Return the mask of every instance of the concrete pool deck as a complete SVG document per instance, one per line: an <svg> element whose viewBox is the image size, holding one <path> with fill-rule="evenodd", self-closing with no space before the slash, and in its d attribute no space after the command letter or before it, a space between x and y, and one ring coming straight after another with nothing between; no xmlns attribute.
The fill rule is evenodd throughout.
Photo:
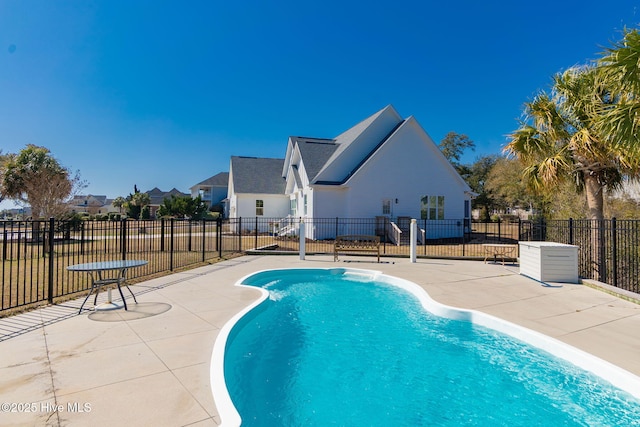
<svg viewBox="0 0 640 427"><path fill-rule="evenodd" d="M211 393L209 368L213 345L219 330L230 318L257 298L260 291L232 286L241 278L260 270L279 268L330 268L337 267L371 269L415 282L440 303L484 312L545 334L595 355L640 376L640 306L584 285L558 284L547 286L518 274L518 266L468 261L420 259L414 264L403 258L385 258L378 265L372 257L347 256L335 263L332 256L309 256L303 261L296 256L245 256L132 285L139 304L130 304L130 311L88 312L76 313L83 298L0 320L0 425L40 425L55 426L84 425L215 426L221 422Z"/></svg>

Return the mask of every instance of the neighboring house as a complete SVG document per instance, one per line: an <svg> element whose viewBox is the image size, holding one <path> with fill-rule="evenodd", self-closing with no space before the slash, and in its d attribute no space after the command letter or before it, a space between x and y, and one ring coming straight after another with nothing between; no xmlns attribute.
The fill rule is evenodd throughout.
<svg viewBox="0 0 640 427"><path fill-rule="evenodd" d="M228 197L228 218L254 217L283 218L289 214L289 196L285 194L285 181L281 175L284 161L283 159L278 159L232 156L230 163Z"/></svg>
<svg viewBox="0 0 640 427"><path fill-rule="evenodd" d="M186 193L180 191L175 188L167 192L164 192L156 187L151 190L145 193L149 195L150 199L149 207L150 211L150 218L156 218L156 215L159 208L163 203L165 198L171 198L172 194L178 197L190 197L190 195Z"/></svg>
<svg viewBox="0 0 640 427"><path fill-rule="evenodd" d="M229 172L221 172L195 185L190 188L192 198L196 198L198 195L207 205L208 209L217 206L222 206L224 201L227 197L229 178Z"/></svg>
<svg viewBox="0 0 640 427"><path fill-rule="evenodd" d="M412 115L404 120L393 107L389 105L345 132L332 139L293 136L289 138L284 159L253 159L232 157L229 184L230 218L263 216L270 217L282 217L287 215L309 219L320 218L400 218L404 221L413 218L430 221L447 220L469 220L471 216L470 206L472 191L444 156L430 137ZM445 235L430 230L427 224L427 238L452 237L463 234L463 227L454 228ZM308 237L318 239L332 237L319 235L312 228L307 230ZM282 167L278 176L275 170L279 163Z"/></svg>
<svg viewBox="0 0 640 427"><path fill-rule="evenodd" d="M111 201L105 195L76 195L69 203L71 212L76 213L87 213L92 215L109 213L111 211L109 210Z"/></svg>

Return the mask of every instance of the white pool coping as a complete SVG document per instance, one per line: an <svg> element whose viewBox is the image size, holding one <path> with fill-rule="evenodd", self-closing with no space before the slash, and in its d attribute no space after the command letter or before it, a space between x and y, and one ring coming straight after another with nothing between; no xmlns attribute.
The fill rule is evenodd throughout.
<svg viewBox="0 0 640 427"><path fill-rule="evenodd" d="M365 275L374 280L401 288L415 295L425 309L435 315L450 319L468 321L501 332L554 355L598 376L620 389L640 399L640 377L611 363L556 339L532 330L485 313L474 310L462 309L442 304L432 299L424 289L415 283L374 270L347 268L288 268L286 269L267 269L254 272L243 277L235 283L235 286L257 289L261 292L260 298L231 318L220 331L214 344L211 361L210 380L213 395L221 420L221 426L241 426L241 418L234 405L228 392L224 377L224 356L229 334L238 321L268 298L269 292L262 288L242 284L248 278L265 272L302 270L322 270L339 272L344 274Z"/></svg>

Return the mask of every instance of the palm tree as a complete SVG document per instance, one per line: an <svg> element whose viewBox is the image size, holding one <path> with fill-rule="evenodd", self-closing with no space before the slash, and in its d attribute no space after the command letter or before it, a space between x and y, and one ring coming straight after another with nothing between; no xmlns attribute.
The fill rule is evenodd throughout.
<svg viewBox="0 0 640 427"><path fill-rule="evenodd" d="M113 200L112 205L117 208L120 214L122 213L122 208L126 203L126 199L120 195Z"/></svg>
<svg viewBox="0 0 640 427"><path fill-rule="evenodd" d="M620 145L637 157L640 149L640 34L637 30L625 30L623 39L613 45L613 47L607 50L599 62L599 68L607 80L611 82L613 92L617 99L616 103L602 112L601 119L599 126L603 131L615 139L613 143Z"/></svg>
<svg viewBox="0 0 640 427"><path fill-rule="evenodd" d="M600 125L617 100L612 94L610 80L595 66L573 68L555 76L552 94L541 93L531 102L525 104L525 119L520 128L510 135L510 141L504 149L506 153L516 157L525 165L524 176L535 189L542 190L552 188L563 180L570 179L576 184L576 190L585 191L588 211L586 217L600 221L604 216L604 189L618 187L625 177L637 177L640 164L640 156L631 154L625 145L614 143L622 139L610 129L606 132Z"/></svg>
<svg viewBox="0 0 640 427"><path fill-rule="evenodd" d="M587 203L587 218L598 220L604 219L604 189L618 187L625 177L638 177L640 162L640 153L629 150L627 144L618 143L624 138L614 130L601 125L621 98L614 93L611 74L603 73L598 66L594 66L575 67L556 75L551 93L542 92L531 102L525 104L525 120L517 130L510 135L510 141L504 149L506 153L519 159L525 167L524 177L536 190L549 190L564 180L571 179L578 191L584 191ZM602 272L604 256L599 227L594 227L592 238L596 272Z"/></svg>

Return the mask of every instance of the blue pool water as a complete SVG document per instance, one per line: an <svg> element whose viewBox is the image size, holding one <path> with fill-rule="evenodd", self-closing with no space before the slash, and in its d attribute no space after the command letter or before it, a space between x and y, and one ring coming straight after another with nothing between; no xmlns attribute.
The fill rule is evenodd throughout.
<svg viewBox="0 0 640 427"><path fill-rule="evenodd" d="M506 335L470 322L443 318L427 312L414 295L398 287L373 281L366 275L346 274L340 270L281 270L258 273L244 280L244 284L269 290L269 298L241 318L230 331L224 355L224 376L230 397L245 426L459 426L627 426L640 425L640 401L596 376L571 364Z"/></svg>

